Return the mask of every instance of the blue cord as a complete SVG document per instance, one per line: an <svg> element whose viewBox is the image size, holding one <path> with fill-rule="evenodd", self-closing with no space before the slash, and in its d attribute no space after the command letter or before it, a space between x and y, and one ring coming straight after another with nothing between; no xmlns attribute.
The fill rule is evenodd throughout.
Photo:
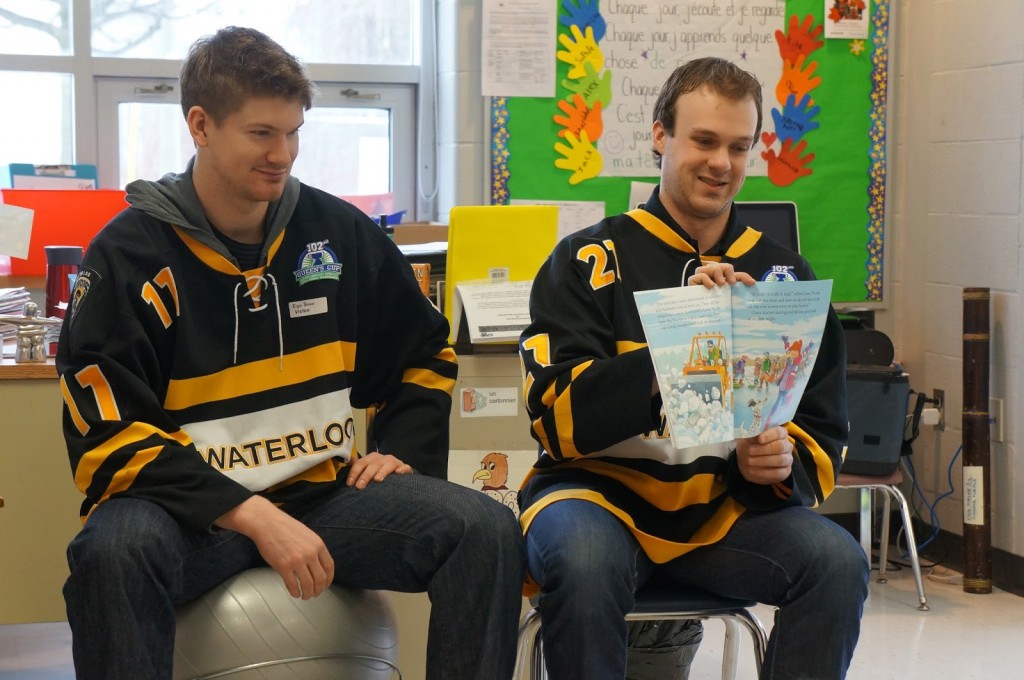
<svg viewBox="0 0 1024 680"><path fill-rule="evenodd" d="M932 531L931 535L917 546L919 551L926 547L929 544L938 536L940 529L940 521L937 515L936 509L937 505L941 500L955 492L954 484L952 479L953 467L962 450L962 444L961 444L950 461L947 471L947 480L949 489L937 497L933 503L929 503L918 483L915 471L910 456L906 457L906 461L910 470L913 486L925 505L929 508L929 522L932 527Z"/></svg>

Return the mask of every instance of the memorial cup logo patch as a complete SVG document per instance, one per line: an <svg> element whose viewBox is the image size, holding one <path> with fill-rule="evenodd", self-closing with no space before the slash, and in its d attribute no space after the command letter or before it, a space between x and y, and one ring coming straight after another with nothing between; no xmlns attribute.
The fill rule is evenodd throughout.
<svg viewBox="0 0 1024 680"><path fill-rule="evenodd" d="M308 243L305 250L300 256L298 262L298 269L294 272L297 282L301 285L318 280L328 279L339 280L342 270L342 266L333 250L328 247L329 240L325 240Z"/></svg>
<svg viewBox="0 0 1024 680"><path fill-rule="evenodd" d="M797 281L798 279L793 272L794 266L774 265L762 276L761 280L766 282L771 281Z"/></svg>

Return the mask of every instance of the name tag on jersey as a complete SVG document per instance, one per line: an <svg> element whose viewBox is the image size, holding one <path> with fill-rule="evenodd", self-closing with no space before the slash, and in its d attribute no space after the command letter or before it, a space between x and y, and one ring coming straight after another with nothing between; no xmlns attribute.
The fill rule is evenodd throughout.
<svg viewBox="0 0 1024 680"><path fill-rule="evenodd" d="M321 297L308 300L289 302L289 313L291 318L297 318L327 313L328 309L327 297Z"/></svg>

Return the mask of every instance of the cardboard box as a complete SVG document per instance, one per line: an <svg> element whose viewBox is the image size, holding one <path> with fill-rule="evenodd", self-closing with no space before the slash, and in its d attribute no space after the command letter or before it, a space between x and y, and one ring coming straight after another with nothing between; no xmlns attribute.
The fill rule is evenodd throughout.
<svg viewBox="0 0 1024 680"><path fill-rule="evenodd" d="M398 245L406 245L436 242L448 242L448 225L421 223L404 223L394 225L393 240Z"/></svg>

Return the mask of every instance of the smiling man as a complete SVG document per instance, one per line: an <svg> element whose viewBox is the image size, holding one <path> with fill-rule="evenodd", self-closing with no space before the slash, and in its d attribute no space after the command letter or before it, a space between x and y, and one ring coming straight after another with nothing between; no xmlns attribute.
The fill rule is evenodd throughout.
<svg viewBox="0 0 1024 680"><path fill-rule="evenodd" d="M551 679L618 680L643 677L676 678L674 670L638 670L637 657L662 657L681 667L686 657L659 648L685 645L686 635L668 630L677 624L662 623L658 636L628 629L623 617L633 608L636 591L647 583L687 586L780 607L760 678L828 680L844 677L857 641L868 570L864 554L846 531L810 509L831 493L846 444L845 350L839 320L831 311L807 390L791 423L769 429L754 438L684 450L674 449L664 424L654 370L633 297L635 291L690 285L751 284L782 268L792 278L814 278L804 259L741 222L732 200L743 185L749 156L761 129L762 88L752 75L721 59L703 57L679 67L667 80L655 105L652 139L661 182L645 205L562 239L534 280L530 304L532 321L519 342L528 387L527 407L542 454L522 487L520 502L532 585L538 586L545 656Z"/></svg>
<svg viewBox="0 0 1024 680"><path fill-rule="evenodd" d="M65 404L64 430L75 481L84 494L83 529L68 548L70 575L64 588L78 679L170 679L176 606L198 597L245 568L268 565L278 572L292 597L313 598L334 583L359 588L431 593L426 677L434 680L508 678L512 674L523 567L522 538L512 511L475 491L447 482L448 421L457 368L445 318L424 298L404 257L373 221L352 206L291 176L305 113L312 105L313 85L296 59L259 31L231 27L194 44L181 70L182 109L197 151L185 172L127 186L130 206L102 230L87 251L56 357ZM356 450L354 408L376 407L367 451Z"/></svg>

